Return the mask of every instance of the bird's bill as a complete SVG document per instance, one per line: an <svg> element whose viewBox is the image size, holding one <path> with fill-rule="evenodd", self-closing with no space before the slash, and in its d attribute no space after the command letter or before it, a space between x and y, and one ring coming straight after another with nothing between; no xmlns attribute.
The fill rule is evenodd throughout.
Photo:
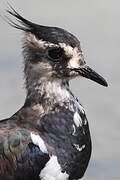
<svg viewBox="0 0 120 180"><path fill-rule="evenodd" d="M105 79L100 75L90 68L90 67L86 65L83 67L78 68L76 69L75 67L74 71L78 72L79 74L80 75L84 77L92 80L106 87L108 86L108 85Z"/></svg>

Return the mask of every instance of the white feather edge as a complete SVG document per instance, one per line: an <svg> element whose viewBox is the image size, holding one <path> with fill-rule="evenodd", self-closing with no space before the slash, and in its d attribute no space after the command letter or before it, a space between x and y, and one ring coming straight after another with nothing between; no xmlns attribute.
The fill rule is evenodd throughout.
<svg viewBox="0 0 120 180"><path fill-rule="evenodd" d="M42 152L47 153L48 153L46 146L42 138L38 135L31 132L31 137L33 144L37 145L40 149Z"/></svg>

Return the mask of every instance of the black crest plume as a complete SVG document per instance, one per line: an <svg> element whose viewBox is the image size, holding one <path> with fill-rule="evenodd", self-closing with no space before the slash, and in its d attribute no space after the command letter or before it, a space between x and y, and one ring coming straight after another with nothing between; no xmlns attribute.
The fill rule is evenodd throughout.
<svg viewBox="0 0 120 180"><path fill-rule="evenodd" d="M23 17L10 5L9 6L9 10L6 11L11 15L14 16L19 24L16 23L11 20L11 19L7 17L8 22L12 27L22 30L26 32L30 32L36 34L39 29L45 26L34 24L36 23L33 23Z"/></svg>
<svg viewBox="0 0 120 180"><path fill-rule="evenodd" d="M7 17L7 22L13 27L21 30L25 32L30 32L34 34L38 39L42 39L42 40L57 44L61 43L65 43L72 46L72 47L76 47L77 43L79 46L79 42L75 36L63 29L62 28L54 27L40 25L33 23L30 21L21 16L10 4L9 6L9 10L6 11L11 15L16 18L17 22L16 23L11 20L11 19Z"/></svg>

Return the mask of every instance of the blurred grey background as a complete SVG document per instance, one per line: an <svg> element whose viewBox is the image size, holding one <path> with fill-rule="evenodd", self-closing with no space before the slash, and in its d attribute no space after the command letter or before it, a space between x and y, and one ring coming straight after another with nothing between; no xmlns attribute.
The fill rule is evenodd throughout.
<svg viewBox="0 0 120 180"><path fill-rule="evenodd" d="M57 26L64 28L74 34L80 39L86 62L99 73L105 77L109 83L109 87L105 88L89 80L82 78L73 80L71 83L71 87L76 96L78 96L80 101L85 107L90 126L93 145L92 157L84 179L85 180L116 180L120 179L120 101L120 47L120 0L62 0L58 1L54 0L35 0L28 0L22 1L10 0L9 3L23 16L34 22L46 25ZM8 117L18 110L24 103L25 96L22 59L21 50L21 44L22 32L12 28L0 18L0 119ZM0 0L0 15L6 15L5 10L7 7L7 2L4 0Z"/></svg>

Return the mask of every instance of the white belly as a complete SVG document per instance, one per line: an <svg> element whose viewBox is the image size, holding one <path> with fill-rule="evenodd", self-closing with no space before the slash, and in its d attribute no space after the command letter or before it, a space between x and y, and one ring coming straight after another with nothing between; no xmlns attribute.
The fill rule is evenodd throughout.
<svg viewBox="0 0 120 180"><path fill-rule="evenodd" d="M41 172L39 176L40 176L41 180L68 180L68 176L69 178L68 174L64 173L61 172L61 168L59 164L56 156L51 156L50 160L48 162L44 168Z"/></svg>

